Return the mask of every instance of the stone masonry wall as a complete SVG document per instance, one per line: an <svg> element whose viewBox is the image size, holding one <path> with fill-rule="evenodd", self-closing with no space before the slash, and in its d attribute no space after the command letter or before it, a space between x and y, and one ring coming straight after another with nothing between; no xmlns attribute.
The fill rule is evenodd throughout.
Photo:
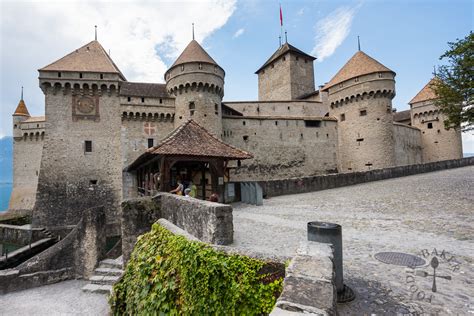
<svg viewBox="0 0 474 316"><path fill-rule="evenodd" d="M248 181L278 179L321 174L337 171L337 122L329 118L319 118L320 127L307 127L304 119L288 119L265 117L260 118L252 117L224 117L223 122L223 140L232 145L245 150L253 154L255 158L241 161L241 166L235 161L228 163L232 168L230 176L231 181Z"/></svg>
<svg viewBox="0 0 474 316"><path fill-rule="evenodd" d="M395 94L394 78L392 73L376 73L349 80L329 89L329 101L331 105L330 115L335 117L339 120L338 129L339 143L339 172L361 171L395 166L392 107L391 100Z"/></svg>
<svg viewBox="0 0 474 316"><path fill-rule="evenodd" d="M452 159L458 159L463 157L462 148L462 139L460 129L453 129L446 130L444 126L445 115L441 113L432 100L430 101L419 102L412 105L411 113L412 119L412 125L420 129L422 134L421 137L422 142L423 162L431 162Z"/></svg>
<svg viewBox="0 0 474 316"><path fill-rule="evenodd" d="M127 262L135 244L138 236L149 231L153 223L159 219L163 218L169 221L205 242L220 245L224 245L232 243L233 239L233 224L232 207L228 205L204 201L192 198L187 198L166 193L160 193L153 198L147 197L124 200L122 204L122 250L124 262Z"/></svg>
<svg viewBox="0 0 474 316"><path fill-rule="evenodd" d="M474 157L460 159L441 161L414 165L400 166L396 167L359 172L334 174L310 177L305 177L281 180L259 181L259 183L262 187L264 196L267 197L310 192L352 185L362 183L400 177L416 174L474 165Z"/></svg>
<svg viewBox="0 0 474 316"><path fill-rule="evenodd" d="M45 95L45 110L47 119L46 130L46 135L40 172L37 199L33 215L33 225L51 227L77 224L84 210L97 205L105 205L108 226L119 228L120 201L122 200L122 156L120 132L121 123L118 90L118 81L88 82L84 81L80 84L72 84L67 81L49 79L40 75L40 82ZM87 96L98 100L98 115L88 118L73 118L73 97L81 98ZM92 141L92 152L85 152L85 140ZM97 85L102 89L97 91Z"/></svg>
<svg viewBox="0 0 474 316"><path fill-rule="evenodd" d="M248 101L228 102L224 102L225 105L232 108L246 116L271 116L294 117L311 116L324 117L329 111L327 104L324 104L318 101L307 101L309 100L302 101L291 100L287 101Z"/></svg>
<svg viewBox="0 0 474 316"><path fill-rule="evenodd" d="M293 100L303 95L314 91L314 75L313 62L306 58L293 54L287 53L268 65L258 73L258 85L259 101L280 100Z"/></svg>
<svg viewBox="0 0 474 316"><path fill-rule="evenodd" d="M423 162L422 157L421 131L419 129L406 125L393 122L393 129L395 144L395 165L398 166L415 164L419 164Z"/></svg>
<svg viewBox="0 0 474 316"><path fill-rule="evenodd" d="M32 133L29 129L22 132L28 134L21 138L14 138L13 149L13 187L9 203L9 209L25 209L29 210L33 209L36 199L36 194L44 141L44 130L33 129Z"/></svg>

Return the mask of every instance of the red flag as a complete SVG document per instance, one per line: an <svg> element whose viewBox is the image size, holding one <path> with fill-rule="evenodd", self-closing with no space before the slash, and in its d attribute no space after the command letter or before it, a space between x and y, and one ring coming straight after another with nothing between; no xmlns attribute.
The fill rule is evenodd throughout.
<svg viewBox="0 0 474 316"><path fill-rule="evenodd" d="M280 23L282 27L283 25L283 17L282 13L281 4L280 5Z"/></svg>

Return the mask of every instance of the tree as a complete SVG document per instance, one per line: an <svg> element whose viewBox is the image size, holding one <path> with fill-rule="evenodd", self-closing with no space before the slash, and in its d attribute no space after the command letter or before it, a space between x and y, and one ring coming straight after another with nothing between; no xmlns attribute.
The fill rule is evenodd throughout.
<svg viewBox="0 0 474 316"><path fill-rule="evenodd" d="M461 127L462 131L474 130L474 33L471 31L465 38L459 39L455 42L448 42L449 48L440 58L440 60L447 59L448 64L440 66L436 74L437 79L433 85L433 89L438 97L435 103L446 116L444 123L446 128L456 128Z"/></svg>

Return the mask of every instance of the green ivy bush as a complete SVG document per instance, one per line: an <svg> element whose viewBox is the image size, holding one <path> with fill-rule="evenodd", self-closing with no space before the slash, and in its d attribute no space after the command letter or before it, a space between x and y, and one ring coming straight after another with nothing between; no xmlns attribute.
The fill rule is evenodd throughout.
<svg viewBox="0 0 474 316"><path fill-rule="evenodd" d="M229 255L216 250L201 242L190 241L181 236L174 235L156 222L150 232L139 237L123 277L114 287L109 301L114 315L132 314L153 315L256 315L269 314L281 292L284 273L284 265L277 263L271 263L239 255Z"/></svg>

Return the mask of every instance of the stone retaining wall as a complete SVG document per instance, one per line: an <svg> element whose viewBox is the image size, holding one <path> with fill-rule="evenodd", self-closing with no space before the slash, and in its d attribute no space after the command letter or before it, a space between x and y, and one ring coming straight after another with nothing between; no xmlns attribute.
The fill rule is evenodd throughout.
<svg viewBox="0 0 474 316"><path fill-rule="evenodd" d="M152 224L161 218L166 219L172 223L203 241L212 244L224 245L232 243L233 239L233 227L232 206L216 203L164 193L160 193L153 197L145 197L126 200L122 202L122 252L125 264L127 262L132 251L138 236L147 232L151 229Z"/></svg>
<svg viewBox="0 0 474 316"><path fill-rule="evenodd" d="M24 246L30 243L30 231L31 233L31 241L32 243L47 237L40 228L34 228L18 226L14 225L0 224L0 242L10 243L12 244Z"/></svg>
<svg viewBox="0 0 474 316"><path fill-rule="evenodd" d="M12 269L0 270L0 295L11 292L54 283L69 279L87 277L91 274L97 263L102 257L105 250L105 212L103 207L96 207L85 210L82 218L72 231L63 239L49 248Z"/></svg>
<svg viewBox="0 0 474 316"><path fill-rule="evenodd" d="M317 191L368 182L400 177L417 174L467 166L474 165L474 157L462 158L464 159L449 160L429 163L403 166L360 172L334 174L310 177L306 177L266 181L257 182L263 187L264 197L268 197Z"/></svg>

